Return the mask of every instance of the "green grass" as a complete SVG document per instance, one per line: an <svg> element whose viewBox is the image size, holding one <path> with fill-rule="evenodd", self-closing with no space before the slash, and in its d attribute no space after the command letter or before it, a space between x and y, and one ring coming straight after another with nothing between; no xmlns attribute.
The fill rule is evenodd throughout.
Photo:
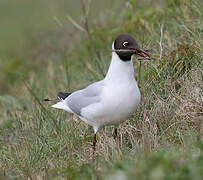
<svg viewBox="0 0 203 180"><path fill-rule="evenodd" d="M200 0L166 1L161 5L151 1L142 3L131 0L121 5L117 4L120 8L104 13L101 19L90 19L90 37L76 30L66 31L63 27L56 33L44 33L38 40L28 35L29 46L18 47L15 51L10 50L12 55L0 54L7 58L12 57L10 61L1 62L3 75L0 82L6 86L0 86L0 114L0 179L111 179L150 179L154 180L169 179L191 179L198 180L203 178L203 141L202 137L203 89L202 57L203 53L203 15L202 11L203 5ZM134 35L141 46L149 50L155 60L142 62L134 58L135 76L139 83L142 96L141 104L134 115L119 126L119 140L115 141L112 136L113 127L106 127L99 131L96 156L92 159L91 144L93 133L92 128L71 114L51 108L51 103L46 103L41 100L47 97L55 97L58 91L73 91L103 78L108 68L112 41L117 34L122 32L126 32ZM65 38L68 33L77 35ZM73 44L73 40L77 41Z"/></svg>

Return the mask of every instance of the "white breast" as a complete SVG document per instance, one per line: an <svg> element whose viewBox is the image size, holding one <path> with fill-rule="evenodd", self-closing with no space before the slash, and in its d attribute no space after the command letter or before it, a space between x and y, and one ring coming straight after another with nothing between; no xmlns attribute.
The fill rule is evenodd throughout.
<svg viewBox="0 0 203 180"><path fill-rule="evenodd" d="M99 95L101 100L100 102L92 104L82 109L81 112L82 117L80 118L90 125L94 127L94 129L98 129L106 125L115 125L119 124L128 118L136 109L139 103L141 98L139 89L136 82L134 78L134 72L132 60L125 62L121 60L115 52L112 53L112 58L110 66L106 76L104 80L104 85L101 94Z"/></svg>
<svg viewBox="0 0 203 180"><path fill-rule="evenodd" d="M136 81L132 82L134 83L126 84L127 83L119 84L112 84L112 86L106 86L103 91L101 95L102 97L102 101L98 103L93 104L83 109L81 115L85 118L87 123L93 126L98 126L96 127L100 128L106 125L117 125L124 121L134 113L141 99L140 92L137 86Z"/></svg>

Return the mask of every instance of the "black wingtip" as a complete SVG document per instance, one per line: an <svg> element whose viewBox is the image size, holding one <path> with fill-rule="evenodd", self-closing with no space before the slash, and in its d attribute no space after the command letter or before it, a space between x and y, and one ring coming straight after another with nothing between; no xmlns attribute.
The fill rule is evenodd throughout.
<svg viewBox="0 0 203 180"><path fill-rule="evenodd" d="M58 98L64 100L72 93L68 93L60 92L58 94Z"/></svg>
<svg viewBox="0 0 203 180"><path fill-rule="evenodd" d="M47 101L45 102L52 101L57 101L59 99L54 99L44 98L43 101Z"/></svg>

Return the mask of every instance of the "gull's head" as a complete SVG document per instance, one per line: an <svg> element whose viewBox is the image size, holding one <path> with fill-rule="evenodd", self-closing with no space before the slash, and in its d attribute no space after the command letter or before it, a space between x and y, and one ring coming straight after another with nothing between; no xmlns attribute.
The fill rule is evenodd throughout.
<svg viewBox="0 0 203 180"><path fill-rule="evenodd" d="M117 54L122 61L127 61L131 60L132 56L133 55L135 54L140 56L143 57L150 57L148 53L145 50L141 49L137 43L136 39L132 36L128 34L119 34L116 38L112 46L112 51L117 53Z"/></svg>

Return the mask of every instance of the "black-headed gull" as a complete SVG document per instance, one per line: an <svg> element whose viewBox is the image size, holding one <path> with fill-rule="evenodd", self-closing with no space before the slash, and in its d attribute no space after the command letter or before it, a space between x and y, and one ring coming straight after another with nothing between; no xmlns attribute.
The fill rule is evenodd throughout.
<svg viewBox="0 0 203 180"><path fill-rule="evenodd" d="M94 131L93 144L93 154L95 153L96 139L96 134L98 130L105 126L110 125L114 125L116 127L121 123L130 117L135 111L140 101L141 97L139 89L136 81L134 77L134 71L132 59L133 54L136 54L142 57L150 57L148 53L145 50L141 49L137 43L135 38L128 34L119 34L116 38L112 45L112 56L111 63L105 78L88 86L84 89L76 91L72 93L64 93L62 92L58 93L58 96L61 101L51 106L52 107L65 110L78 116L82 120L88 124L93 127ZM117 133L117 129L115 129L115 133Z"/></svg>

